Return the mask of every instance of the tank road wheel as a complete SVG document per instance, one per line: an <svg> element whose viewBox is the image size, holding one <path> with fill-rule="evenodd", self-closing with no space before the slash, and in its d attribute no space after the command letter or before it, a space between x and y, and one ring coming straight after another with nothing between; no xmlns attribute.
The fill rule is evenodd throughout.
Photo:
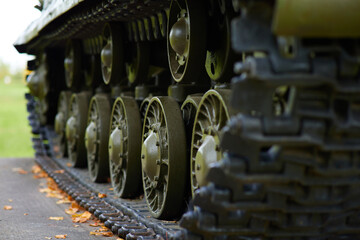
<svg viewBox="0 0 360 240"><path fill-rule="evenodd" d="M189 146L190 146L194 121L198 107L202 98L202 94L195 94L193 95L189 95L183 103L181 107L182 114L185 125L187 140Z"/></svg>
<svg viewBox="0 0 360 240"><path fill-rule="evenodd" d="M230 17L228 13L223 14L215 7L213 16L214 15L211 19L212 23L211 24L212 27L209 34L211 37L207 40L209 41L207 45L208 47L206 55L205 66L208 75L213 81L218 82L229 82L234 74L233 73L233 68L235 61L235 55L231 48L230 21Z"/></svg>
<svg viewBox="0 0 360 240"><path fill-rule="evenodd" d="M68 150L68 156L74 168L75 167L87 167L86 155L86 151L84 143L84 138L87 120L87 112L90 96L90 94L86 92L81 92L83 93L73 94L70 101L69 117L66 124L66 134Z"/></svg>
<svg viewBox="0 0 360 240"><path fill-rule="evenodd" d="M87 157L88 167L91 179L95 182L102 182L106 181L109 175L108 145L109 133L109 126L111 110L110 109L110 102L108 96L105 94L98 94L93 96L90 102L89 107L87 125L85 136L85 144L87 151Z"/></svg>
<svg viewBox="0 0 360 240"><path fill-rule="evenodd" d="M71 96L71 92L69 91L61 91L58 102L58 110L57 114L55 118L55 132L57 133L59 141L59 146L60 148L58 154L60 157L67 156L67 143L65 135L66 123L69 113L69 107Z"/></svg>
<svg viewBox="0 0 360 240"><path fill-rule="evenodd" d="M118 97L115 102L112 109L110 129L109 148L110 172L111 179L115 194L120 197L129 198L139 194L141 187L141 164L140 160L141 144L141 123L139 109L135 99L131 97Z"/></svg>
<svg viewBox="0 0 360 240"><path fill-rule="evenodd" d="M137 42L139 43L134 43L135 45L130 48L131 53L130 54L130 60L126 62L125 67L126 65L126 71L129 84L132 85L139 84L137 83L143 82L147 79L148 75L149 62L150 52L149 46L147 43L143 42Z"/></svg>
<svg viewBox="0 0 360 240"><path fill-rule="evenodd" d="M66 86L69 88L76 88L79 84L81 82L82 76L82 45L80 40L70 40L69 42L68 40L66 47L64 64L65 70L65 74Z"/></svg>
<svg viewBox="0 0 360 240"><path fill-rule="evenodd" d="M99 55L89 55L91 56L87 56L87 61L85 69L85 85L88 87L95 87L100 84L101 78L101 65Z"/></svg>
<svg viewBox="0 0 360 240"><path fill-rule="evenodd" d="M146 98L141 102L139 110L141 118L141 123L143 126L143 122L146 112L147 108L151 99L152 98L148 97Z"/></svg>
<svg viewBox="0 0 360 240"><path fill-rule="evenodd" d="M203 69L199 70L199 67L205 62L206 50L206 14L204 1L200 0L195 1L179 0L173 0L170 7L168 30L167 47L169 67L173 78L176 82L190 83L196 80L202 75Z"/></svg>
<svg viewBox="0 0 360 240"><path fill-rule="evenodd" d="M124 62L123 55L124 55L123 50L123 41L121 27L120 25L112 23L107 23L104 28L103 34L104 42L104 46L101 52L101 65L103 81L107 84L112 83L119 81L123 72L123 66Z"/></svg>
<svg viewBox="0 0 360 240"><path fill-rule="evenodd" d="M222 153L219 146L220 142L219 135L221 130L226 124L229 118L229 112L227 106L230 90L209 90L203 97L199 105L195 118L192 135L190 167L191 181L191 189L193 197L198 188L207 184L206 176L209 170L209 165L220 160L222 156Z"/></svg>
<svg viewBox="0 0 360 240"><path fill-rule="evenodd" d="M185 191L186 173L186 144L183 121L181 116L181 112L177 102L173 99L169 97L153 97L150 102L145 115L143 128L141 157L142 159L142 173L144 193L148 207L152 215L157 218L166 219L172 218L179 214L182 209L182 205L184 202L183 196Z"/></svg>

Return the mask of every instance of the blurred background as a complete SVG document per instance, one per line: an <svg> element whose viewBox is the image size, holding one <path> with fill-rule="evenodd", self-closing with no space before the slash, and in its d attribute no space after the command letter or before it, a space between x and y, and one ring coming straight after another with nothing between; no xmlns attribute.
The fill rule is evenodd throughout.
<svg viewBox="0 0 360 240"><path fill-rule="evenodd" d="M28 125L25 99L24 95L27 91L25 82L26 61L33 58L30 56L19 54L12 45L31 22L40 16L40 11L33 7L38 4L38 0L12 0L10 1L3 1L0 10L0 102L0 157L33 157L33 152L32 148L30 127Z"/></svg>

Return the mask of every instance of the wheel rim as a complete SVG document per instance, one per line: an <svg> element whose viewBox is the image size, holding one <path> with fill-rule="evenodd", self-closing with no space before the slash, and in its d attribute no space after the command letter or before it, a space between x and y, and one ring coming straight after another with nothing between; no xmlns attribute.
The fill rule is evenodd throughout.
<svg viewBox="0 0 360 240"><path fill-rule="evenodd" d="M92 55L88 56L88 62L85 71L85 82L86 86L90 87L95 86L99 84L99 79L101 79L101 66L100 59L99 55Z"/></svg>
<svg viewBox="0 0 360 240"><path fill-rule="evenodd" d="M175 216L181 209L185 187L186 165L186 153L184 128L179 107L176 101L168 97L154 97L150 102L145 115L143 127L141 156L142 160L142 170L144 193L147 204L152 215L157 218L170 218Z"/></svg>
<svg viewBox="0 0 360 240"><path fill-rule="evenodd" d="M107 96L103 94L99 94L94 96L91 100L89 105L89 109L87 121L87 126L85 136L85 144L87 151L87 157L88 167L91 179L95 182L102 182L106 181L109 175L108 152L107 150L108 146L108 141L110 114L110 104Z"/></svg>
<svg viewBox="0 0 360 240"><path fill-rule="evenodd" d="M232 53L231 46L230 23L228 14L222 14L218 11L212 19L213 23L211 24L217 26L211 30L215 31L211 34L215 37L210 41L209 47L206 54L205 66L208 76L213 80L217 82L223 82L230 81L232 74L233 76L234 54Z"/></svg>
<svg viewBox="0 0 360 240"><path fill-rule="evenodd" d="M103 33L104 44L103 48L101 52L101 64L102 74L103 80L105 84L113 83L119 80L122 74L124 61L123 58L123 40L121 32L121 27L113 23L109 24L109 23L105 25Z"/></svg>
<svg viewBox="0 0 360 240"><path fill-rule="evenodd" d="M206 178L210 164L220 160L222 156L222 153L219 145L220 143L219 135L221 130L226 124L226 123L229 118L229 113L227 107L228 98L230 94L230 90L209 90L203 97L200 103L196 114L192 133L191 156L190 166L191 186L192 195L194 196L195 192L198 188L207 184Z"/></svg>
<svg viewBox="0 0 360 240"><path fill-rule="evenodd" d="M111 127L109 141L110 174L115 194L120 197L132 197L139 194L141 185L141 166L140 162L141 140L141 121L138 106L135 100L131 97L118 97L113 106L111 117Z"/></svg>
<svg viewBox="0 0 360 240"><path fill-rule="evenodd" d="M59 156L62 157L67 155L67 143L65 135L66 123L68 118L69 112L69 105L71 97L71 92L67 91L62 91L59 96L58 105L58 110L57 114L55 118L55 132L57 133L59 140Z"/></svg>
<svg viewBox="0 0 360 240"><path fill-rule="evenodd" d="M74 167L86 167L87 162L86 161L86 150L84 144L84 138L86 126L87 118L87 113L89 98L89 94L84 92L85 93L73 94L70 101L69 117L66 124L66 134L68 150L68 155L70 161Z"/></svg>
<svg viewBox="0 0 360 240"><path fill-rule="evenodd" d="M143 126L144 119L146 112L148 106L151 99L152 98L149 97L145 98L142 102L140 106L140 110L138 111L140 111L141 123Z"/></svg>
<svg viewBox="0 0 360 240"><path fill-rule="evenodd" d="M205 48L206 44L206 17L202 1L173 0L171 4L170 9L167 33L168 34L167 47L169 66L172 75L175 81L186 83L196 81L201 76L204 69L199 70L198 66L203 64L205 60L206 52Z"/></svg>
<svg viewBox="0 0 360 240"><path fill-rule="evenodd" d="M82 69L81 65L82 61L82 51L81 42L77 40L69 40L67 44L65 54L64 64L65 72L65 78L66 86L69 88L75 87L80 81L82 73Z"/></svg>
<svg viewBox="0 0 360 240"><path fill-rule="evenodd" d="M149 56L149 49L148 45L144 42L138 42L135 46L131 47L131 60L125 64L127 76L130 85L134 85L144 81L148 78Z"/></svg>

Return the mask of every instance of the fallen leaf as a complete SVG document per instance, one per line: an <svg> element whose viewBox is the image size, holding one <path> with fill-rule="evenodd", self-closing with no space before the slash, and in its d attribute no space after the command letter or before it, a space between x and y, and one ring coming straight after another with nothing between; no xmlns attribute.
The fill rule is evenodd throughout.
<svg viewBox="0 0 360 240"><path fill-rule="evenodd" d="M33 166L31 172L32 170L32 173L36 174L42 172L42 170L39 165L35 165Z"/></svg>
<svg viewBox="0 0 360 240"><path fill-rule="evenodd" d="M55 170L54 173L57 173L62 174L66 171L63 169L59 170Z"/></svg>
<svg viewBox="0 0 360 240"><path fill-rule="evenodd" d="M49 220L52 220L59 221L64 219L64 217L49 217Z"/></svg>
<svg viewBox="0 0 360 240"><path fill-rule="evenodd" d="M35 179L46 178L49 176L44 172L44 173L37 174L33 176Z"/></svg>
<svg viewBox="0 0 360 240"><path fill-rule="evenodd" d="M28 213L24 213L24 216L30 215Z"/></svg>
<svg viewBox="0 0 360 240"><path fill-rule="evenodd" d="M59 152L60 151L60 147L56 145L53 147L53 151L55 152Z"/></svg>
<svg viewBox="0 0 360 240"><path fill-rule="evenodd" d="M89 226L93 227L97 227L102 226L98 223L97 222L89 224Z"/></svg>
<svg viewBox="0 0 360 240"><path fill-rule="evenodd" d="M66 163L66 166L71 167L72 167L72 164L70 163Z"/></svg>
<svg viewBox="0 0 360 240"><path fill-rule="evenodd" d="M12 199L8 199L9 202L13 202L13 200Z"/></svg>
<svg viewBox="0 0 360 240"><path fill-rule="evenodd" d="M92 214L90 212L86 211L84 213L80 214L76 214L72 216L72 219L74 223L83 223L89 220L92 216Z"/></svg>
<svg viewBox="0 0 360 240"><path fill-rule="evenodd" d="M63 199L59 200L55 203L58 204L65 204L70 203L72 202L68 199Z"/></svg>
<svg viewBox="0 0 360 240"><path fill-rule="evenodd" d="M25 174L29 173L21 168L13 168L12 171L15 172L19 173L20 174Z"/></svg>
<svg viewBox="0 0 360 240"><path fill-rule="evenodd" d="M74 223L73 227L77 228L78 227L81 225L75 225Z"/></svg>
<svg viewBox="0 0 360 240"><path fill-rule="evenodd" d="M113 191L114 189L115 188L110 188L107 190Z"/></svg>
<svg viewBox="0 0 360 240"><path fill-rule="evenodd" d="M98 193L98 197L100 198L104 198L108 196L107 195L103 193Z"/></svg>
<svg viewBox="0 0 360 240"><path fill-rule="evenodd" d="M77 212L78 212L81 207L74 201L73 200L71 206L67 209L65 211L67 214L72 215L73 215Z"/></svg>
<svg viewBox="0 0 360 240"><path fill-rule="evenodd" d="M58 239L66 239L67 235L68 234L63 234L65 235L55 235L55 238Z"/></svg>
<svg viewBox="0 0 360 240"><path fill-rule="evenodd" d="M100 236L111 237L113 236L113 233L111 231L105 232L100 232L96 230L97 231L91 232L90 231L90 235Z"/></svg>
<svg viewBox="0 0 360 240"><path fill-rule="evenodd" d="M64 196L60 193L56 192L50 192L46 194L46 197L51 198L55 198L62 199L63 197Z"/></svg>
<svg viewBox="0 0 360 240"><path fill-rule="evenodd" d="M45 239L53 239L50 237L45 237Z"/></svg>
<svg viewBox="0 0 360 240"><path fill-rule="evenodd" d="M47 188L40 188L39 191L41 193L48 193L52 191L51 189Z"/></svg>
<svg viewBox="0 0 360 240"><path fill-rule="evenodd" d="M73 215L79 210L75 208L68 208L70 209L65 209L65 213L67 213L69 215Z"/></svg>
<svg viewBox="0 0 360 240"><path fill-rule="evenodd" d="M13 208L13 207L9 205L5 205L4 208L4 210L12 210Z"/></svg>

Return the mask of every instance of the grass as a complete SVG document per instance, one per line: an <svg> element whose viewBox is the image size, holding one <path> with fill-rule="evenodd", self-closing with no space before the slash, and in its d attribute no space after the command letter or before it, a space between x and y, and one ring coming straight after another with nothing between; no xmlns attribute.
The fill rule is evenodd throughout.
<svg viewBox="0 0 360 240"><path fill-rule="evenodd" d="M0 85L0 157L34 157L34 152L32 148L31 137L31 131L28 124L26 106L26 101L23 95L28 91L24 83L18 81L14 81L9 84L5 84L1 78Z"/></svg>

